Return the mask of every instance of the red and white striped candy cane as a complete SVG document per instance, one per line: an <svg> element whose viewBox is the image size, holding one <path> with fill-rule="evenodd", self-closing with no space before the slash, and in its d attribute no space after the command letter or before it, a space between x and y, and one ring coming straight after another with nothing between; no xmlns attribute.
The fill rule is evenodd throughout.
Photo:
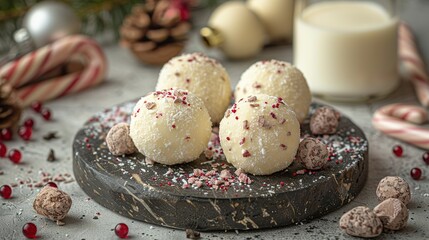
<svg viewBox="0 0 429 240"><path fill-rule="evenodd" d="M429 150L429 130L411 123L416 123L421 124L427 121L428 113L424 108L412 105L396 104L392 104L380 108L373 114L372 123L375 128L381 131L385 134L421 148Z"/></svg>
<svg viewBox="0 0 429 240"><path fill-rule="evenodd" d="M420 102L423 106L429 106L429 78L426 70L425 65L419 53L415 42L414 37L409 27L403 23L401 23L399 29L399 55L403 68L405 71L405 77L410 80L414 87L418 98Z"/></svg>
<svg viewBox="0 0 429 240"><path fill-rule="evenodd" d="M59 97L82 90L100 83L104 78L107 68L107 62L104 54L98 44L93 40L87 37L79 35L74 35L63 38L30 53L18 59L11 62L0 68L0 75L16 89L18 95L22 101L25 107L35 101L44 101ZM83 58L85 63L85 68L81 71L67 74L67 75L56 77L35 83L33 81L45 73L66 62L71 58L77 56Z"/></svg>

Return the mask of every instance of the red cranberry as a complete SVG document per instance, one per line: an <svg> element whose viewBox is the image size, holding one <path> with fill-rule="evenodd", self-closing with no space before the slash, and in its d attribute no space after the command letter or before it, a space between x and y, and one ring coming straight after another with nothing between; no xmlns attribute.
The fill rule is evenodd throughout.
<svg viewBox="0 0 429 240"><path fill-rule="evenodd" d="M29 222L31 223L27 223L23 226L22 231L25 237L29 238L30 239L34 239L38 237L36 237L37 231L37 226L33 223Z"/></svg>
<svg viewBox="0 0 429 240"><path fill-rule="evenodd" d="M403 155L403 148L399 145L395 145L392 150L395 156L400 157Z"/></svg>
<svg viewBox="0 0 429 240"><path fill-rule="evenodd" d="M49 182L44 186L50 186L51 187L58 188L57 184L53 182Z"/></svg>
<svg viewBox="0 0 429 240"><path fill-rule="evenodd" d="M120 223L116 225L115 230L115 234L120 238L127 238L128 236L129 229L127 225L124 223Z"/></svg>
<svg viewBox="0 0 429 240"><path fill-rule="evenodd" d="M422 156L423 161L428 165L429 165L429 152L425 152Z"/></svg>
<svg viewBox="0 0 429 240"><path fill-rule="evenodd" d="M0 142L0 157L5 157L7 152L7 147L4 143Z"/></svg>
<svg viewBox="0 0 429 240"><path fill-rule="evenodd" d="M7 141L11 140L12 138L12 131L9 129L7 128L5 128L1 130L0 135L2 140Z"/></svg>
<svg viewBox="0 0 429 240"><path fill-rule="evenodd" d="M411 177L415 180L419 180L421 179L422 171L420 168L414 168L412 169L411 169L410 173Z"/></svg>
<svg viewBox="0 0 429 240"><path fill-rule="evenodd" d="M48 109L42 109L41 112L42 115L45 120L48 121L51 119L51 111Z"/></svg>
<svg viewBox="0 0 429 240"><path fill-rule="evenodd" d="M34 120L31 118L29 118L25 120L24 125L25 126L31 128L34 126Z"/></svg>
<svg viewBox="0 0 429 240"><path fill-rule="evenodd" d="M10 199L12 195L12 188L8 185L4 185L0 187L0 196L5 199Z"/></svg>
<svg viewBox="0 0 429 240"><path fill-rule="evenodd" d="M33 110L39 113L40 113L40 112L42 109L42 103L38 101L34 102L33 102L31 106Z"/></svg>
<svg viewBox="0 0 429 240"><path fill-rule="evenodd" d="M16 149L12 149L9 153L8 158L9 156L9 158L13 163L17 164L21 161L22 155L20 151Z"/></svg>
<svg viewBox="0 0 429 240"><path fill-rule="evenodd" d="M32 135L32 129L31 127L23 126L21 128L20 126L18 133L21 138L26 141L30 140L30 139Z"/></svg>

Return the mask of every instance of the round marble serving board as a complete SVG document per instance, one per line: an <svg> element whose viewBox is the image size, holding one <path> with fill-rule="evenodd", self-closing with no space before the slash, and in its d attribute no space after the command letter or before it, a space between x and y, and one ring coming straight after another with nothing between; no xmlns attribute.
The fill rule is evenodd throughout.
<svg viewBox="0 0 429 240"><path fill-rule="evenodd" d="M185 189L183 185L192 174L194 169L201 169L205 172L216 169L216 174L210 178L218 178L220 170L227 169L234 175L235 168L227 163L222 155L215 154L214 160L207 159L204 154L197 160L191 163L173 166L167 166L159 164L147 164L143 155L139 154L117 157L110 153L105 143L105 137L109 129L115 124L121 122L129 122L129 116L136 101L131 101L108 109L93 116L76 134L73 145L73 163L74 173L79 185L90 197L101 205L124 216L149 223L174 228L185 229L189 228L202 231L215 230L241 230L270 228L294 224L321 216L339 208L354 199L363 187L367 177L368 167L368 148L367 141L362 131L348 117L342 116L337 134L330 136L317 136L331 147L333 154L325 169L314 172L305 172L301 165L295 162L286 170L267 176L248 176L254 181L250 184L240 183L238 177L232 179L229 187L216 189L205 184L200 187L191 186ZM308 118L302 125L301 136L309 136ZM313 103L310 114L321 104ZM212 149L221 151L220 146L215 144Z"/></svg>

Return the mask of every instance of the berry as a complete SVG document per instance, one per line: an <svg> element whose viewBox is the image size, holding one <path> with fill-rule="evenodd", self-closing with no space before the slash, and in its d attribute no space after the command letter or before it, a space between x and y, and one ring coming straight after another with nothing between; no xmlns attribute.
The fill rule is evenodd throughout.
<svg viewBox="0 0 429 240"><path fill-rule="evenodd" d="M27 223L23 226L22 231L24 236L30 239L34 239L38 237L36 237L37 231L37 226L33 223L29 222L31 223Z"/></svg>
<svg viewBox="0 0 429 240"><path fill-rule="evenodd" d="M48 182L45 186L50 186L51 187L58 188L56 183L52 182Z"/></svg>
<svg viewBox="0 0 429 240"><path fill-rule="evenodd" d="M126 238L128 237L128 233L129 229L127 225L124 223L120 223L116 225L115 230L115 234L120 238Z"/></svg>
<svg viewBox="0 0 429 240"><path fill-rule="evenodd" d="M12 149L9 153L8 158L9 156L9 158L13 163L17 164L21 161L22 155L20 151L16 149Z"/></svg>
<svg viewBox="0 0 429 240"><path fill-rule="evenodd" d="M422 156L423 161L428 165L429 165L429 152L425 152Z"/></svg>
<svg viewBox="0 0 429 240"><path fill-rule="evenodd" d="M12 188L8 185L4 185L0 187L0 196L5 199L10 199L12 195Z"/></svg>
<svg viewBox="0 0 429 240"><path fill-rule="evenodd" d="M31 128L34 126L34 120L31 118L27 118L24 123L24 126Z"/></svg>
<svg viewBox="0 0 429 240"><path fill-rule="evenodd" d="M51 119L51 111L48 109L42 109L41 112L42 115L45 120L48 121Z"/></svg>
<svg viewBox="0 0 429 240"><path fill-rule="evenodd" d="M41 112L42 108L42 103L37 101L35 102L33 102L31 106L33 110L39 113Z"/></svg>
<svg viewBox="0 0 429 240"><path fill-rule="evenodd" d="M399 145L395 145L392 150L395 156L400 157L403 155L403 148Z"/></svg>
<svg viewBox="0 0 429 240"><path fill-rule="evenodd" d="M6 128L5 128L1 130L0 135L1 139L5 141L8 141L12 139L12 131L10 129Z"/></svg>
<svg viewBox="0 0 429 240"><path fill-rule="evenodd" d="M5 157L7 152L7 147L4 143L0 142L0 157Z"/></svg>
<svg viewBox="0 0 429 240"><path fill-rule="evenodd" d="M25 126L21 126L19 129L18 133L21 138L26 141L30 140L30 139L32 135L32 128L30 127Z"/></svg>
<svg viewBox="0 0 429 240"><path fill-rule="evenodd" d="M420 168L414 168L412 169L411 169L410 173L411 177L415 180L419 180L421 179L422 171Z"/></svg>

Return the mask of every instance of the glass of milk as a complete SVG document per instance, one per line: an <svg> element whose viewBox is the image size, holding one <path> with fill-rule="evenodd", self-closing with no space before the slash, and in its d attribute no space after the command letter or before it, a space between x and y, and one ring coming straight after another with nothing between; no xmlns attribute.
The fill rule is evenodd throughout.
<svg viewBox="0 0 429 240"><path fill-rule="evenodd" d="M397 47L397 38L398 20L395 13L396 5L394 0L374 0L370 1L334 0L319 1L303 0L296 0L294 43L294 64L303 72L314 95L330 99L344 101L364 101L385 96L394 90L399 85Z"/></svg>

